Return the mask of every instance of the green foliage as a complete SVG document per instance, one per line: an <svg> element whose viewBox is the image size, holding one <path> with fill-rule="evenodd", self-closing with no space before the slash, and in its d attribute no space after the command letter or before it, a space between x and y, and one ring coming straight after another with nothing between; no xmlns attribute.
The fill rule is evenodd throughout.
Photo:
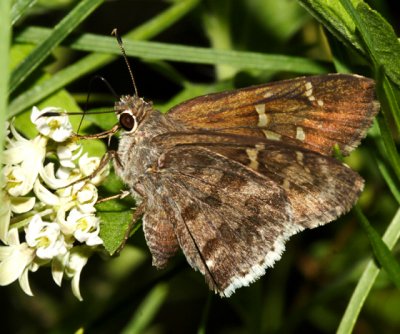
<svg viewBox="0 0 400 334"><path fill-rule="evenodd" d="M336 69L374 77L377 82L377 93L382 106L382 113L361 148L347 162L365 177L366 187L354 215L350 214L329 226L300 234L291 240L282 260L261 279L250 287L242 289L228 300L210 296L201 277L179 258L166 270L157 272L152 268L139 223L132 232L132 240L118 257L106 262L99 258L84 270L81 281L85 301L78 305L67 288L64 296L48 287L49 278L31 276L36 297L32 298L22 295L16 286L1 288L0 294L10 307L2 316L4 332L28 331L71 332L81 328L88 332L128 332L147 333L182 332L217 333L335 332L369 331L398 332L400 324L390 308L372 306L385 303L388 293L391 305L398 305L400 301L398 251L394 248L400 236L400 159L398 155L400 63L400 44L388 20L400 19L372 9L362 0L238 1L217 0L209 1L190 0L172 1L168 6L161 1L153 8L145 2L118 13L109 26L103 20L128 2L104 2L100 0L58 1L0 0L0 126L8 118L16 117L16 125L27 137L35 134L29 126L29 113L32 106L57 105L72 111L80 111L77 92L84 95L90 78L84 75L111 73L110 81L130 93L132 89L115 40L107 34L117 25L125 26L123 38L128 55L140 58L133 67L138 84L139 92L146 98L155 98L155 105L164 112L177 103L194 96L296 75L326 73ZM102 219L101 236L105 242L105 258L115 254L130 223L135 204L130 198L102 203L96 206ZM93 133L108 129L116 122L112 115L92 115L86 116L80 132ZM112 174L101 190L104 197L116 194L125 186ZM96 90L89 107L111 107L115 98ZM84 146L93 154L102 155L109 143L89 140ZM14 28L11 49L7 42L11 37L11 28ZM107 6L103 16L95 16ZM39 21L40 27L30 24Z"/></svg>

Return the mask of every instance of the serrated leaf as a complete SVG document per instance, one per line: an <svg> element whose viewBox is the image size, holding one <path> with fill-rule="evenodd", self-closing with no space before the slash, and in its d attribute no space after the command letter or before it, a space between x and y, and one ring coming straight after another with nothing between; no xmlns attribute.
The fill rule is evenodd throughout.
<svg viewBox="0 0 400 334"><path fill-rule="evenodd" d="M132 220L134 203L133 198L129 196L123 199L105 201L96 205L97 215L101 220L100 236L103 240L105 249L109 252L110 255L113 255L124 241L126 232L127 231ZM100 188L102 190L106 189L112 193L118 193L123 187L122 181L112 172ZM131 232L132 235L137 230L140 225L139 222Z"/></svg>
<svg viewBox="0 0 400 334"><path fill-rule="evenodd" d="M348 46L352 46L360 52L363 52L363 45L356 33L356 27L351 17L340 3L339 1L323 0L300 0L300 4L302 5L338 39ZM351 0L352 6L356 6L363 0Z"/></svg>
<svg viewBox="0 0 400 334"><path fill-rule="evenodd" d="M105 248L110 255L114 255L122 243L123 243L126 231L127 231L132 220L132 216L133 212L131 209L126 211L114 212L97 212L97 216L101 219L100 237L102 238ZM137 223L131 233L133 233L139 228L141 224Z"/></svg>
<svg viewBox="0 0 400 334"><path fill-rule="evenodd" d="M400 44L392 27L378 12L372 9L366 3L361 3L357 6L357 10L362 21L366 32L371 43L369 51L378 64L384 67L386 74L400 87Z"/></svg>

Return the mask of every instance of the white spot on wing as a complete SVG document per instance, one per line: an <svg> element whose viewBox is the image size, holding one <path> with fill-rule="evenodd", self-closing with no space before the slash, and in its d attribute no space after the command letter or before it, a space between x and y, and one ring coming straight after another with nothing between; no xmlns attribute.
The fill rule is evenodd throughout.
<svg viewBox="0 0 400 334"><path fill-rule="evenodd" d="M259 104L254 106L259 116L258 127L265 127L267 126L269 122L269 118L267 114L265 112L265 104Z"/></svg>
<svg viewBox="0 0 400 334"><path fill-rule="evenodd" d="M250 160L250 162L248 166L253 169L256 170L258 169L259 164L257 160L259 150L256 148L252 149L246 149L246 152Z"/></svg>
<svg viewBox="0 0 400 334"><path fill-rule="evenodd" d="M302 152L298 151L296 151L296 156L297 162L301 165L303 164L304 154Z"/></svg>
<svg viewBox="0 0 400 334"><path fill-rule="evenodd" d="M313 87L311 82L306 82L305 85L305 95L309 100L310 101L312 102L316 100L315 96L313 94Z"/></svg>
<svg viewBox="0 0 400 334"><path fill-rule="evenodd" d="M282 186L285 190L289 190L290 188L290 183L286 178L283 182Z"/></svg>
<svg viewBox="0 0 400 334"><path fill-rule="evenodd" d="M305 91L306 96L311 96L313 92L313 87L311 82L306 82L305 85L306 93Z"/></svg>
<svg viewBox="0 0 400 334"><path fill-rule="evenodd" d="M206 261L206 264L208 268L212 268L214 265L214 261L210 259Z"/></svg>
<svg viewBox="0 0 400 334"><path fill-rule="evenodd" d="M267 139L272 140L280 141L281 139L281 135L276 133L272 131L266 130L262 130L264 134Z"/></svg>
<svg viewBox="0 0 400 334"><path fill-rule="evenodd" d="M305 139L305 133L303 128L298 126L297 128L296 126L296 139L302 141L306 140Z"/></svg>

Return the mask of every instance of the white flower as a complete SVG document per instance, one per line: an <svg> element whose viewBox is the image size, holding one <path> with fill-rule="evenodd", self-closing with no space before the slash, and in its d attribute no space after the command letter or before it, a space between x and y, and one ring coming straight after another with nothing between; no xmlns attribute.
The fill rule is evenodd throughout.
<svg viewBox="0 0 400 334"><path fill-rule="evenodd" d="M21 196L25 195L32 190L33 185L41 169L45 157L47 140L40 136L37 137L32 140L27 140L20 136L19 139L9 143L9 148L3 152L2 160L5 165L3 173L5 188L11 196ZM13 131L12 126L11 129Z"/></svg>
<svg viewBox="0 0 400 334"><path fill-rule="evenodd" d="M36 126L39 132L43 135L52 139L57 142L62 142L71 137L72 133L72 126L67 115L55 116L41 116L47 113L65 113L64 109L53 107L48 107L40 111L37 107L33 107L31 115L31 120Z"/></svg>
<svg viewBox="0 0 400 334"><path fill-rule="evenodd" d="M102 239L99 236L100 227L100 223L98 218L92 214L84 213L74 207L70 212L66 220L66 225L71 232L78 241L82 243L86 243L88 246L92 246L99 245L103 243Z"/></svg>
<svg viewBox="0 0 400 334"><path fill-rule="evenodd" d="M83 268L86 264L89 258L93 251L88 247L82 246L78 246L71 249L70 254L67 265L65 269L65 272L68 277L72 279L71 285L73 293L81 302L83 299L81 295L79 287L80 277L81 272Z"/></svg>
<svg viewBox="0 0 400 334"><path fill-rule="evenodd" d="M33 208L36 201L35 197L10 197L10 200L11 210L13 213L20 214L31 211Z"/></svg>
<svg viewBox="0 0 400 334"><path fill-rule="evenodd" d="M58 256L53 259L51 265L51 270L53 279L58 286L62 286L62 280L64 273L65 268L68 262L70 254L69 252L66 253Z"/></svg>
<svg viewBox="0 0 400 334"><path fill-rule="evenodd" d="M36 254L38 258L45 259L51 259L59 255L65 254L67 250L63 235L61 233L59 225L56 223L43 222L39 215L34 215L25 229L26 237L26 241L28 245L32 248L36 249Z"/></svg>
<svg viewBox="0 0 400 334"><path fill-rule="evenodd" d="M45 184L51 189L57 189L64 188L68 186L73 182L81 178L77 171L64 169L63 170L62 178L57 177L54 170L55 164L53 163L49 163L40 171L40 175Z"/></svg>
<svg viewBox="0 0 400 334"><path fill-rule="evenodd" d="M76 196L77 200L79 209L83 212L91 213L96 211L94 207L95 203L97 202L98 196L97 188L92 184L91 183L87 183L77 192Z"/></svg>
<svg viewBox="0 0 400 334"><path fill-rule="evenodd" d="M60 199L54 194L41 184L40 180L38 179L37 179L34 185L33 189L35 194L40 201L45 204L51 206L56 206L60 205Z"/></svg>
<svg viewBox="0 0 400 334"><path fill-rule="evenodd" d="M35 197L13 197L9 196L6 192L1 189L0 190L0 240L5 242L9 228L10 221L12 213L20 214L31 211L33 209L35 202Z"/></svg>
<svg viewBox="0 0 400 334"><path fill-rule="evenodd" d="M0 240L4 242L6 240L8 232L11 216L11 202L9 197L4 191L0 190L0 200L2 204L0 207Z"/></svg>
<svg viewBox="0 0 400 334"><path fill-rule="evenodd" d="M29 285L28 276L29 269L34 269L33 262L35 255L35 250L31 248L25 243L20 243L17 229L14 228L9 231L7 239L7 246L0 246L0 285L3 286L10 284L19 278L20 285L24 292L29 295L33 295Z"/></svg>
<svg viewBox="0 0 400 334"><path fill-rule="evenodd" d="M12 124L7 124L4 153L0 157L0 241L5 245L0 247L0 285L7 285L18 279L21 287L27 295L32 295L27 274L49 263L52 267L52 275L55 282L60 286L64 275L72 279L72 290L76 297L82 300L79 288L80 274L90 255L104 241L99 237L100 227L99 218L95 216L94 206L98 199L96 184L104 180L109 171L108 166L91 178L84 179L98 169L101 159L82 155L83 147L77 143L75 138L71 138L72 127L63 110L52 107L40 110L34 106L30 119L37 125L39 133L33 140L26 139L18 133ZM19 233L23 236L25 242L19 242Z"/></svg>
<svg viewBox="0 0 400 334"><path fill-rule="evenodd" d="M99 166L100 164L101 159L97 157L88 157L87 153L85 153L79 160L79 167L81 172L83 176L89 176L93 174ZM99 184L106 178L109 173L109 167L107 164L105 167L92 178L91 177L91 182L95 185Z"/></svg>
<svg viewBox="0 0 400 334"><path fill-rule="evenodd" d="M57 155L59 159L61 166L65 168L75 168L76 166L74 162L73 161L75 160L81 155L82 151L82 146L77 143L76 141L72 140L70 140L62 145L58 145L57 148Z"/></svg>

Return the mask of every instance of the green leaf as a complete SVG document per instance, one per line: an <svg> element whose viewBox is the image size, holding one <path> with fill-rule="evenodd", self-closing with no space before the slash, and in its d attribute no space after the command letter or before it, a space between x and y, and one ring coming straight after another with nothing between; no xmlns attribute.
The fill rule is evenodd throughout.
<svg viewBox="0 0 400 334"><path fill-rule="evenodd" d="M377 67L384 66L385 72L396 84L400 86L400 44L394 31L390 24L376 11L370 8L367 4L360 0L342 0L338 1L322 0L300 0L300 3L304 6L337 38L347 45L352 47L365 56L369 55L375 63Z"/></svg>
<svg viewBox="0 0 400 334"><path fill-rule="evenodd" d="M349 0L341 0L343 4L346 4L347 10L354 20L363 40L363 42L367 49L365 51L370 55L374 62L377 70L380 66L384 67L385 73L400 87L400 44L394 31L390 24L377 12L369 7L366 3L361 3L356 7L357 11L352 7Z"/></svg>
<svg viewBox="0 0 400 334"><path fill-rule="evenodd" d="M96 214L100 219L101 222L100 235L104 243L104 246L107 252L111 255L115 254L115 253L121 245L125 238L125 234L128 229L130 224L132 220L132 210L120 211L111 211L107 212L98 210ZM134 230L131 232L133 233L139 228L141 224L137 223Z"/></svg>
<svg viewBox="0 0 400 334"><path fill-rule="evenodd" d="M105 179L101 185L102 190L103 189L110 194L114 194L119 193L123 188L124 190L124 185L121 179L117 176L116 176L114 172L111 172L109 176ZM104 205L108 205L109 202L104 202L100 208L104 211L112 211L112 208L106 206ZM135 204L133 203L132 203L127 204L131 207ZM119 209L114 209L117 210L121 210ZM113 203L113 201L110 202Z"/></svg>
<svg viewBox="0 0 400 334"><path fill-rule="evenodd" d="M49 36L35 48L35 50L13 71L10 82L10 92L12 92L41 64L54 48L58 46L64 38L96 8L104 1L102 0L84 0L79 2L77 6L65 17L56 25Z"/></svg>
<svg viewBox="0 0 400 334"><path fill-rule="evenodd" d="M355 32L356 28L354 22L351 17L345 9L340 3L340 1L322 0L299 0L300 4L304 6L314 17L338 39L349 47L354 47L358 52L363 53L363 45L359 38ZM351 3L355 6L363 0L351 0Z"/></svg>

